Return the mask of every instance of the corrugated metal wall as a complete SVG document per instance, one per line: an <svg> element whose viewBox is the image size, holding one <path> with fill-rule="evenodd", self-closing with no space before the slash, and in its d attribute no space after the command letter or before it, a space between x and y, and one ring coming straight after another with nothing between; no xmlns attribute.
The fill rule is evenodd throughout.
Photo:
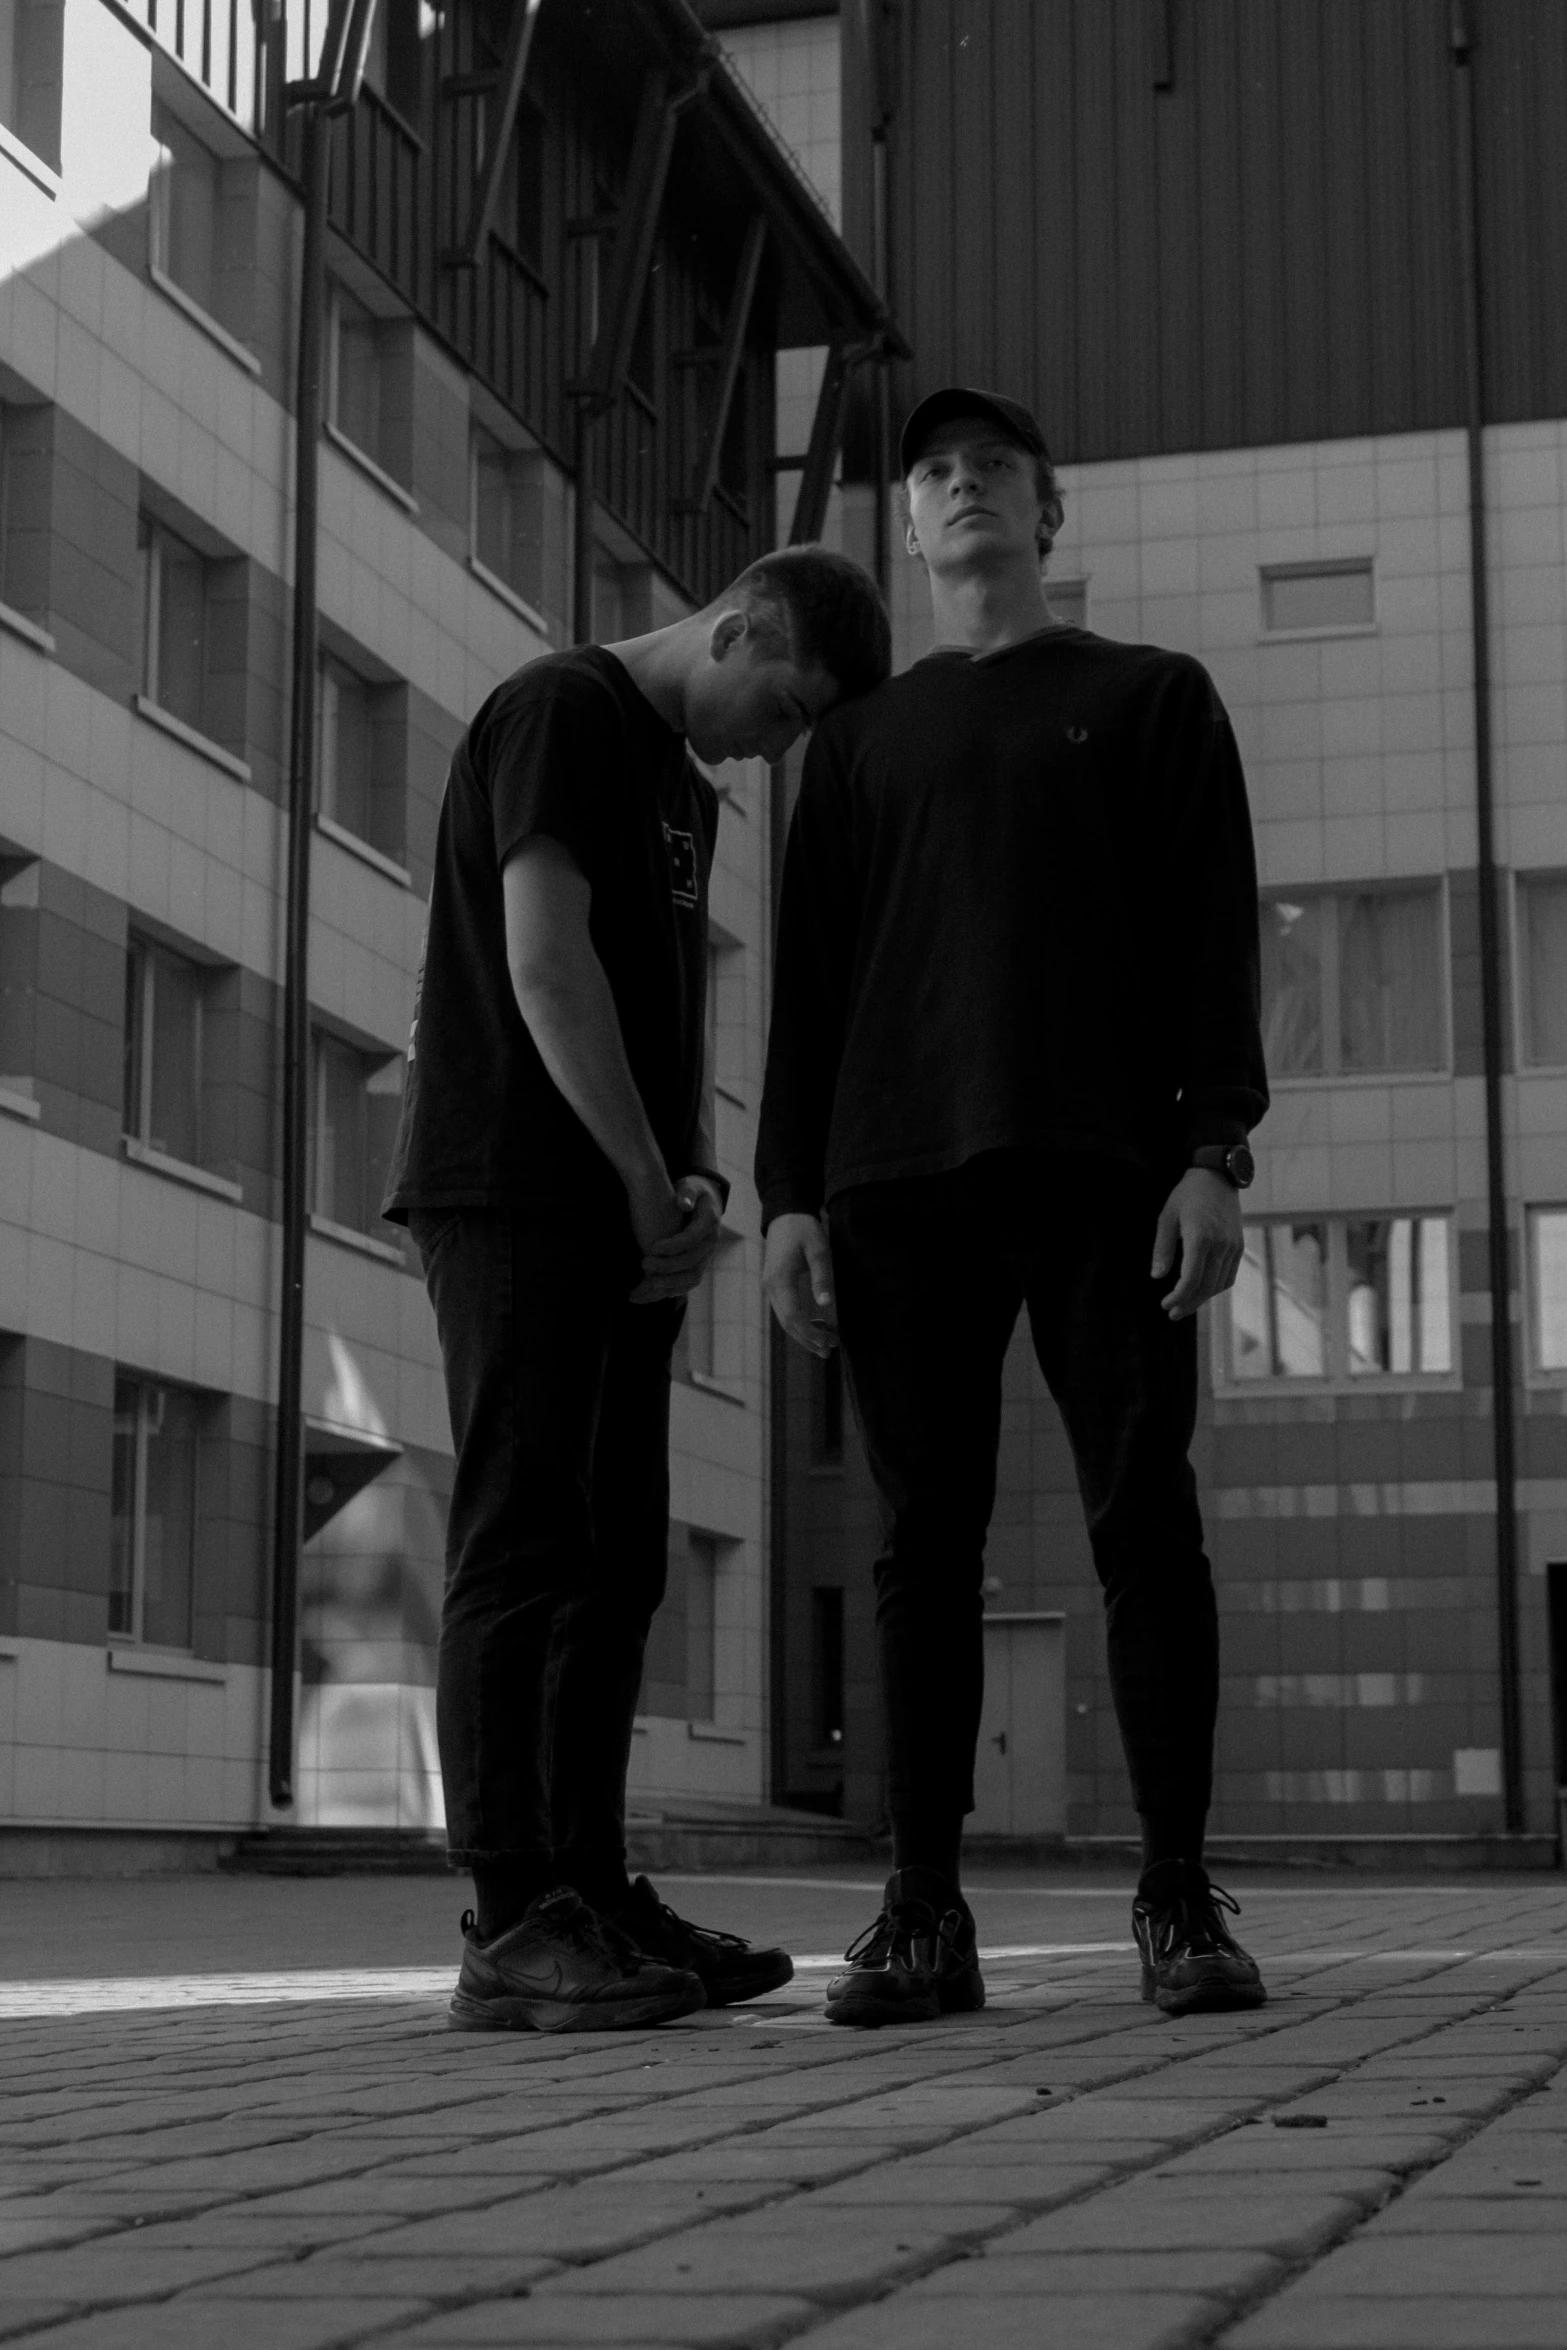
<svg viewBox="0 0 1567 2350"><path fill-rule="evenodd" d="M943 381L970 380L1031 395L1060 457L1075 460L1420 429L1462 421L1449 0L893 0L888 9L893 306L917 353L898 388L900 403ZM1489 413L1500 421L1567 411L1567 0L1470 0L1481 161ZM864 9L844 7L846 232L860 255L870 251Z"/></svg>

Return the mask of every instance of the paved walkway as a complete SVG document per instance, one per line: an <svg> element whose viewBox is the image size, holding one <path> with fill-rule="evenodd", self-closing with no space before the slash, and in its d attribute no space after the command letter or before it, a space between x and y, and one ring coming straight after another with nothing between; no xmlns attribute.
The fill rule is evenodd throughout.
<svg viewBox="0 0 1567 2350"><path fill-rule="evenodd" d="M803 1920L797 1983L762 2004L642 2035L471 2038L446 2031L452 1886L0 1887L0 2339L59 2350L320 2350L340 2345L744 2346L807 2342L813 2350L1138 2350L1210 2344L1241 2350L1556 2350L1567 2344L1567 1896L1560 1879L1472 1879L1436 1887L1243 1882L1244 1937L1265 1962L1273 1998L1255 2015L1170 2023L1139 2003L1124 1886L1062 1876L976 1895L992 1999L984 2014L937 2027L859 2034L823 2026L818 2001L829 1958L876 1907L847 1882L689 1881L661 1888L692 1915L764 1933ZM196 1974L146 1963L178 1942ZM309 1966L312 1917L328 1960Z"/></svg>

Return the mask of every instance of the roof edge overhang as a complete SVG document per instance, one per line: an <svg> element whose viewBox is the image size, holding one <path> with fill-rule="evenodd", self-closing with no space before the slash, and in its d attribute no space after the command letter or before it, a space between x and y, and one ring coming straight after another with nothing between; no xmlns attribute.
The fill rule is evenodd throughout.
<svg viewBox="0 0 1567 2350"><path fill-rule="evenodd" d="M843 239L792 154L686 0L634 0L651 39L675 67L707 76L699 104L703 122L748 184L774 236L788 286L782 312L794 321L779 347L801 347L841 341L862 342L889 357L910 359L912 351L891 313Z"/></svg>

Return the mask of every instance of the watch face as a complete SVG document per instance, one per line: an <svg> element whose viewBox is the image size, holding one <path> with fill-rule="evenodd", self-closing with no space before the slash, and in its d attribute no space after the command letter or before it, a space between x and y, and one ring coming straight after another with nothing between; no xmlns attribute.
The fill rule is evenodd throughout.
<svg viewBox="0 0 1567 2350"><path fill-rule="evenodd" d="M1245 1143L1231 1147L1228 1156L1228 1168L1232 1179L1238 1187L1245 1188L1252 1183L1255 1173L1255 1160L1249 1148Z"/></svg>

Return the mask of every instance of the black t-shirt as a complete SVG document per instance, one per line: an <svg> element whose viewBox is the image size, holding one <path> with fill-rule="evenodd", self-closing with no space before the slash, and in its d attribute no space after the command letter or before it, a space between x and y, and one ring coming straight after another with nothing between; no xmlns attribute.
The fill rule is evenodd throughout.
<svg viewBox="0 0 1567 2350"><path fill-rule="evenodd" d="M1259 1024L1256 878L1244 782L1230 724L1205 671L1192 659L1059 627L987 656L944 650L822 721L811 741L785 859L772 1030L756 1163L764 1214L811 1212L849 1186L939 1172L996 1149L1090 1149L1168 1175L1197 1143L1240 1141L1268 1106Z"/></svg>
<svg viewBox="0 0 1567 2350"><path fill-rule="evenodd" d="M613 654L591 646L544 657L517 672L487 699L455 753L444 796L401 1118L383 1214L404 1223L411 1208L626 1203L621 1179L547 1073L515 1001L505 949L502 868L524 841L546 835L569 849L591 887L590 935L611 986L632 1074L672 1180L694 1164L702 1102L707 946L707 886L717 829L717 793L688 757L684 737L667 726Z"/></svg>

